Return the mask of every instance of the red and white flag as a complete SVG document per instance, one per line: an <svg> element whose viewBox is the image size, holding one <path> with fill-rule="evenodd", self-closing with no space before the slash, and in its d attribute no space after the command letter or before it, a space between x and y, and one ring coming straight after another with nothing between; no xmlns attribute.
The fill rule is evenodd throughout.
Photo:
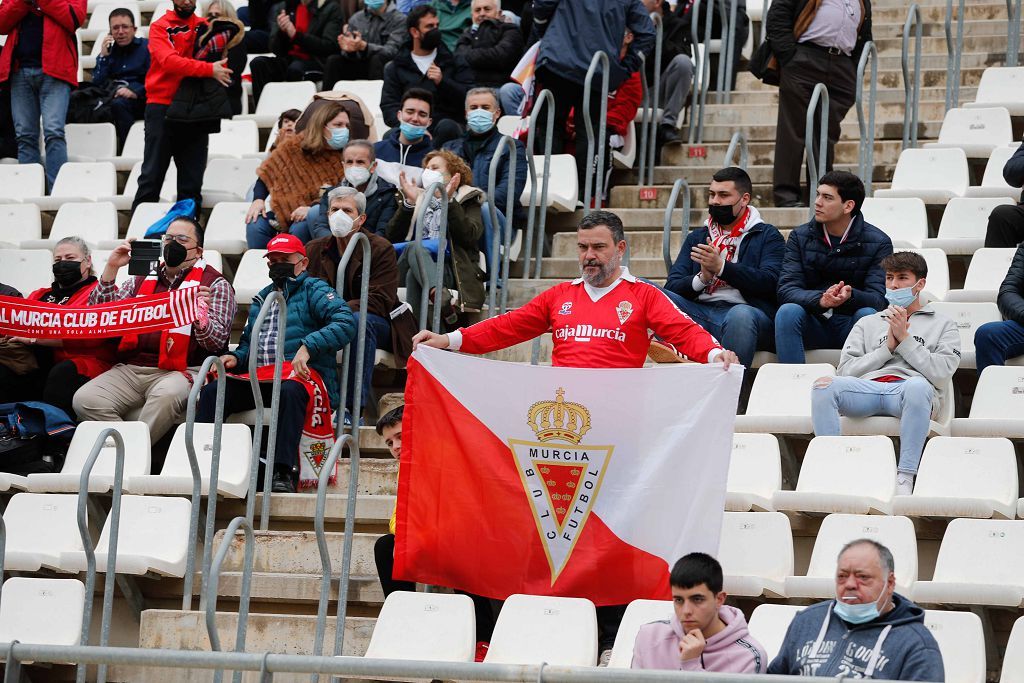
<svg viewBox="0 0 1024 683"><path fill-rule="evenodd" d="M514 593L584 597L599 605L625 604L637 598L669 599L668 571L677 558L694 551L717 553L742 367L724 373L720 365L681 364L647 369L584 369L518 365L420 347L409 361L397 511L395 577L502 599Z"/></svg>

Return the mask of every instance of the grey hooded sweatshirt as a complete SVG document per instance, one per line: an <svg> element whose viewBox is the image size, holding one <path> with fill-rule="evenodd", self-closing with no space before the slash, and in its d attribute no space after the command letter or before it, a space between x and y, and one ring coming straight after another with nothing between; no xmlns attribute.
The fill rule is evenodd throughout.
<svg viewBox="0 0 1024 683"><path fill-rule="evenodd" d="M928 681L936 682L945 680L942 658L936 641L924 623L924 610L903 596L893 594L894 609L876 619L860 625L849 624L833 613L834 600L818 603L799 612L789 626L779 653L769 665L767 673L823 677L848 676L854 678L874 678L887 680Z"/></svg>
<svg viewBox="0 0 1024 683"><path fill-rule="evenodd" d="M842 350L837 375L871 379L891 375L903 378L923 377L935 387L932 409L934 415L941 404L946 383L954 374L960 363L960 337L955 322L947 316L936 312L930 305L925 305L909 316L908 336L891 351L887 347L889 327L887 310L859 319L852 329Z"/></svg>

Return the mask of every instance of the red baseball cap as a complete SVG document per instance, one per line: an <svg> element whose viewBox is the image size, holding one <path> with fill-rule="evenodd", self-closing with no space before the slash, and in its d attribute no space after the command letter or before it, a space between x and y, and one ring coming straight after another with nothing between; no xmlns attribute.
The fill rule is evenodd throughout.
<svg viewBox="0 0 1024 683"><path fill-rule="evenodd" d="M267 253L279 253L288 254L297 253L306 256L306 250L301 240L292 234L284 233L273 237L267 244Z"/></svg>

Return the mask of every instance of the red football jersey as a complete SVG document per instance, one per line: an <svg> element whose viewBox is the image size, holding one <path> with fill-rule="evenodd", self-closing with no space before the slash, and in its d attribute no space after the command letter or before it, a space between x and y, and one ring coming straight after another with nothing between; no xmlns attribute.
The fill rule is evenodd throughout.
<svg viewBox="0 0 1024 683"><path fill-rule="evenodd" d="M561 283L542 293L521 308L461 329L461 346L456 333L451 346L467 353L480 354L515 345L551 330L553 337L552 365L566 367L613 368L641 367L645 362L652 332L689 359L705 364L711 351L722 348L716 339L684 313L657 287L637 279L624 268L621 279L610 288L599 290L587 287L582 279Z"/></svg>

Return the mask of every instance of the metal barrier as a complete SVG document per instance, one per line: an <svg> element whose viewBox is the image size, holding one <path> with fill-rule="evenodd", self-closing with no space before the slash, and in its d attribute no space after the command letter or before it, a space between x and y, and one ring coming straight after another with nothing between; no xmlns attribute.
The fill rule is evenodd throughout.
<svg viewBox="0 0 1024 683"><path fill-rule="evenodd" d="M664 28L661 15L653 12L650 16L655 26L656 38L654 53L653 84L653 90L651 94L651 105L649 110L645 109L645 114L642 126L650 132L645 136L650 143L639 150L641 155L646 154L646 158L641 158L640 184L650 186L654 184L654 177L657 131L661 118L658 114L660 95L660 85ZM644 173L645 169L647 173L646 180Z"/></svg>
<svg viewBox="0 0 1024 683"><path fill-rule="evenodd" d="M910 6L903 30L901 63L905 94L905 106L902 149L916 147L918 135L918 123L920 96L920 84L922 25L920 7L915 3ZM911 81L908 67L910 30L913 25L915 29L914 74Z"/></svg>
<svg viewBox="0 0 1024 683"><path fill-rule="evenodd" d="M251 579L254 555L254 532L252 526L246 518L239 516L230 521L209 571L210 577L206 583L205 610L205 621L212 652L218 652L222 649L216 625L216 608L220 573L223 562L240 526L245 533L245 550L234 651L244 653L250 595ZM217 667L214 674L214 683L222 682L224 668L232 667ZM241 683L243 670L234 668L233 683Z"/></svg>
<svg viewBox="0 0 1024 683"><path fill-rule="evenodd" d="M639 144L637 155L639 159L638 178L638 184L643 185L646 177L647 153L649 129L647 122L647 115L650 111L651 97L646 72L647 57L642 51L639 55L641 62L639 71L641 83L641 106L638 112L640 116L640 123L638 124ZM656 137L650 140L651 146L656 146Z"/></svg>
<svg viewBox="0 0 1024 683"><path fill-rule="evenodd" d="M363 374L365 359L366 320L365 313L368 308L368 293L372 262L371 248L367 235L361 231L352 235L340 260L336 273L336 290L343 300L345 296L343 291L347 269L357 245L361 245L362 255L362 263L359 300L360 312L357 325L355 370L352 418L353 431L358 433L358 425L361 415L363 391ZM352 343L350 342L342 351L340 382L339 415L343 414L348 402L347 395ZM338 419L336 433L339 437L344 428L344 419ZM353 476L357 477L359 472L354 472Z"/></svg>
<svg viewBox="0 0 1024 683"><path fill-rule="evenodd" d="M685 178L678 178L673 185L668 203L665 210L663 225L663 240L662 247L663 257L667 273L671 271L673 260L671 251L672 214L677 204L680 194L684 197L681 227L681 234L684 241L689 231L691 205L690 188Z"/></svg>
<svg viewBox="0 0 1024 683"><path fill-rule="evenodd" d="M523 279L530 278L530 259L536 246L536 254L534 258L534 278L541 278L543 251L546 226L548 193L550 180L550 167L552 152L554 121L553 111L554 105L554 98L550 90L544 89L538 94L529 119L529 127L526 146L527 160L529 167L530 195L526 236L524 248ZM550 111L546 118L544 150L544 163L539 206L537 202L537 175L534 154L535 135L540 114L547 106Z"/></svg>
<svg viewBox="0 0 1024 683"><path fill-rule="evenodd" d="M489 256L489 270L488 317L493 317L496 313L495 303L498 286L501 290L500 305L500 313L505 313L507 306L510 262L511 238L513 230L513 215L515 204L519 199L515 192L517 165L517 158L515 142L510 136L502 135L490 161L488 176L488 208L494 233ZM497 208L495 204L497 177L497 172L503 152L507 152L509 157L508 175L506 185L505 225L503 231L498 219ZM435 315L440 316L440 307L435 305ZM499 242L501 242L502 251L499 255ZM500 239L502 231L505 235Z"/></svg>
<svg viewBox="0 0 1024 683"><path fill-rule="evenodd" d="M321 561L322 573L321 590L318 605L316 632L313 647L314 657L323 654L323 641L325 636L330 589L333 573L325 529L326 498L329 472L333 469L345 447L348 446L353 470L358 466L360 456L357 441L349 434L343 434L335 443L322 468L318 484L314 526ZM344 626L347 614L347 600L349 584L354 526L356 496L350 484L346 513L341 576L339 580L339 594L334 649L332 654L339 655L342 651L344 640ZM315 683L320 679L315 673L310 679Z"/></svg>
<svg viewBox="0 0 1024 683"><path fill-rule="evenodd" d="M107 428L100 432L84 464L80 478L77 506L77 520L86 561L86 579L80 645L88 645L91 623L97 570L95 549L90 532L88 519L89 481L94 466L109 437L113 440L115 449L115 466L109 522L108 545L100 628L100 647L109 645L116 573L116 559L119 536L120 514L124 468L125 449L123 437L116 428ZM86 664L79 663L76 673L76 683L86 683ZM101 663L98 668L96 682L106 683L107 663Z"/></svg>
<svg viewBox="0 0 1024 683"><path fill-rule="evenodd" d="M875 113L877 94L878 51L874 41L867 41L863 47L857 69L856 107L860 136L858 158L858 174L864 184L867 196L871 196L871 190L873 170L873 149L875 134ZM868 104L867 124L865 124L863 88L864 75L869 58L871 63L871 75Z"/></svg>
<svg viewBox="0 0 1024 683"><path fill-rule="evenodd" d="M1009 67L1014 67L1018 65L1020 48L1021 26L1021 0L1006 0L1008 15L1008 41L1005 65Z"/></svg>
<svg viewBox="0 0 1024 683"><path fill-rule="evenodd" d="M733 65L735 49L735 32L737 20L738 0L729 0L728 21L726 17L726 10L724 2L714 3L719 7L722 29L720 43L719 72L718 76L719 87L718 102L727 104L731 102L731 92L733 85Z"/></svg>
<svg viewBox="0 0 1024 683"><path fill-rule="evenodd" d="M959 99L961 66L964 42L965 0L959 0L958 11L956 44L954 50L951 28L952 20L953 0L947 0L944 29L947 45L947 68L944 112L959 106Z"/></svg>
<svg viewBox="0 0 1024 683"><path fill-rule="evenodd" d="M725 155L725 166L730 165L734 158L738 147L740 153L740 157L738 166L746 170L749 160L749 149L745 134L741 131L735 131L731 137L730 142Z"/></svg>
<svg viewBox="0 0 1024 683"><path fill-rule="evenodd" d="M269 522L270 499L276 442L277 418L280 402L280 390L287 318L287 305L282 292L275 290L270 292L261 307L250 334L250 338L254 343L258 338L272 307L276 303L279 307L271 406L271 416L265 462L265 469L260 526L261 530L266 530ZM264 403L257 374L258 362L258 353L250 352L248 360L248 369L254 401L256 419L253 434L253 445L250 474L249 489L246 506L246 518L252 527L254 523L255 504L264 418Z"/></svg>
<svg viewBox="0 0 1024 683"><path fill-rule="evenodd" d="M609 56L603 51L596 51L593 56L586 75L584 84L583 105L586 110L583 117L587 136L587 168L584 174L585 181L583 209L586 216L592 209L591 200L593 198L593 208L601 209L604 180L604 161L606 149L607 103L609 88ZM602 78L599 125L599 139L595 143L593 118L591 108L592 81L598 67L601 66ZM597 180L595 193L595 174Z"/></svg>
<svg viewBox="0 0 1024 683"><path fill-rule="evenodd" d="M710 11L706 12L703 51L699 47L702 43L698 36L700 0L694 0L691 10L691 39L697 59L697 67L694 78L694 92L692 99L696 106L696 115L691 105L691 110L688 131L688 141L690 145L702 144L703 140L704 118L708 90L710 79L710 47L712 27L712 15ZM699 82L699 95L696 89Z"/></svg>
<svg viewBox="0 0 1024 683"><path fill-rule="evenodd" d="M817 83L814 88L807 109L805 135L805 148L809 173L809 221L814 215L814 206L818 179L827 166L829 107L829 97L827 88L824 83ZM813 140L814 134L814 112L818 107L819 99L821 103L819 122L818 155L815 159Z"/></svg>
<svg viewBox="0 0 1024 683"><path fill-rule="evenodd" d="M447 240L447 220L449 199L446 188L443 183L437 182L424 189L423 202L420 209L416 215L414 241L421 245L425 238L425 228L424 221L428 206L435 193L440 192L440 217L437 254L435 261L436 266L434 282L436 300L434 310L433 322L431 328L434 332L438 332L440 327L440 305L441 289L444 285L444 265ZM419 323L420 329L426 329L430 284L431 280L426 272L426 266L420 261L420 280L423 285L421 296L419 315Z"/></svg>
<svg viewBox="0 0 1024 683"><path fill-rule="evenodd" d="M198 399L203 387L203 380L214 367L217 376L215 416L211 452L211 464L208 486L205 532L203 537L202 588L205 587L212 554L212 543L215 527L217 501L226 387L226 370L219 356L209 356L205 360L190 391L187 407L185 430L185 444L193 481L192 504L189 531L189 539L183 587L182 610L189 611L192 605L196 547L202 498L201 497L202 479L195 446L194 431ZM206 592L200 590L200 610Z"/></svg>

